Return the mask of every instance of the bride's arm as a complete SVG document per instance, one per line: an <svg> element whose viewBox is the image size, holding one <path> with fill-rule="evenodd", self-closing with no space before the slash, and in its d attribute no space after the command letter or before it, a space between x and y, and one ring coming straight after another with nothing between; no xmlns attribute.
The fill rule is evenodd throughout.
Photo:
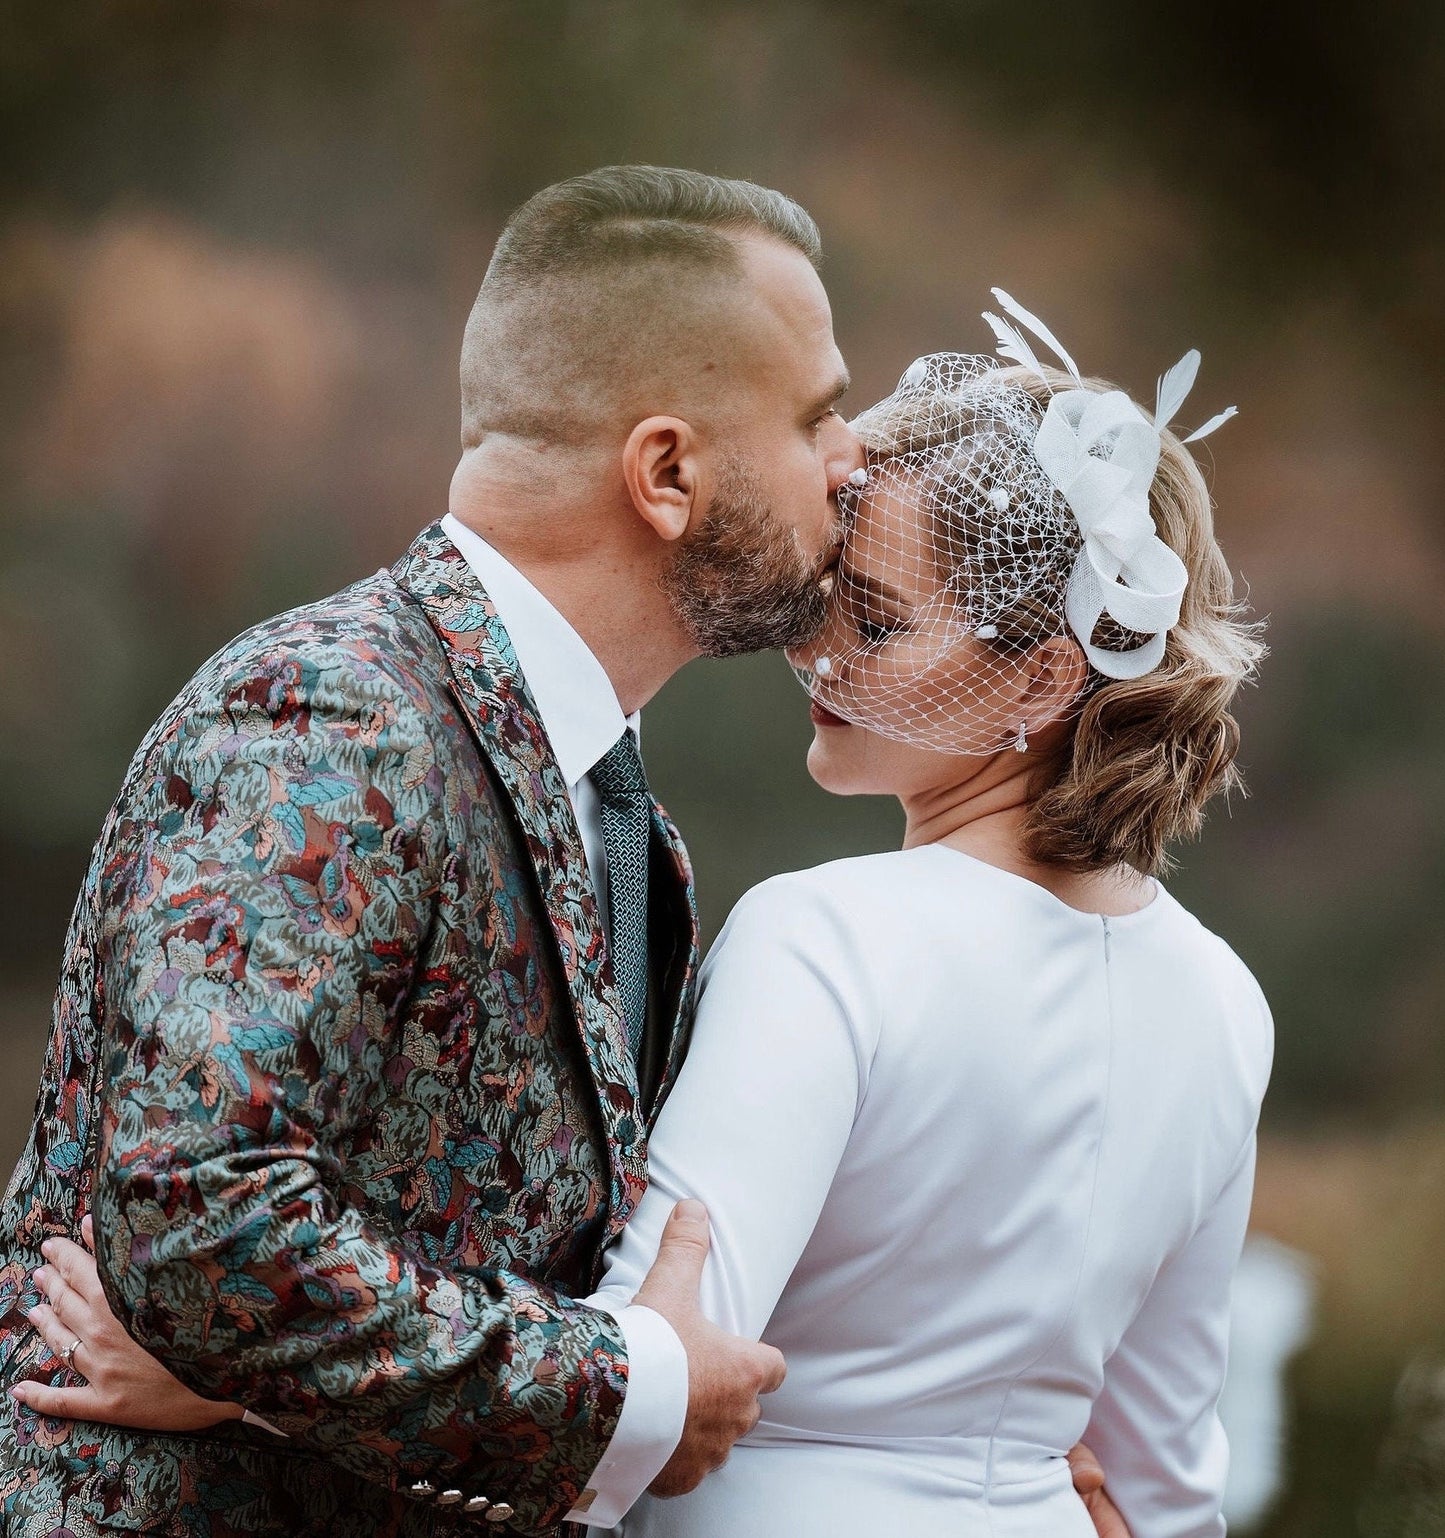
<svg viewBox="0 0 1445 1538"><path fill-rule="evenodd" d="M1223 1538L1225 1527L1220 1508L1228 1466L1228 1445L1216 1409L1224 1378L1229 1332L1231 1283L1242 1247L1250 1211L1255 1161L1255 1139L1252 1133L1225 1187L1187 1244L1162 1268L1141 1309L1106 1366L1104 1388L1095 1404L1085 1439L1105 1467L1109 1492L1138 1538Z"/></svg>
<svg viewBox="0 0 1445 1538"><path fill-rule="evenodd" d="M649 1142L649 1190L609 1256L598 1303L614 1308L631 1299L653 1262L663 1227L677 1199L701 1198L711 1218L712 1244L700 1297L706 1315L730 1333L759 1338L815 1225L851 1132L876 1040L877 1005L849 927L811 875L776 878L748 894L733 912L704 969L700 1002L688 1056Z"/></svg>

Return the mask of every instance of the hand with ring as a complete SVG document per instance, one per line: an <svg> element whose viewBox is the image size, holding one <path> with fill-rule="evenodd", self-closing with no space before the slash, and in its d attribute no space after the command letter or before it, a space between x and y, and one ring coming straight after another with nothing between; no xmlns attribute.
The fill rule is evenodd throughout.
<svg viewBox="0 0 1445 1538"><path fill-rule="evenodd" d="M242 1416L242 1406L204 1399L184 1386L127 1334L111 1311L101 1287L95 1262L92 1219L88 1215L81 1223L85 1249L65 1238L51 1238L40 1246L47 1263L34 1273L45 1299L26 1315L64 1366L82 1381L55 1387L27 1380L9 1390L13 1399L47 1418L88 1420L147 1430L195 1431Z"/></svg>

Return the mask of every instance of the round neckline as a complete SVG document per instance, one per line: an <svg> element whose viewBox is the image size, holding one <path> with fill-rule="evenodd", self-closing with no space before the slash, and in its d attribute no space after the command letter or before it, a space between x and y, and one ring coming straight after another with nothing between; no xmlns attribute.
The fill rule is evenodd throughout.
<svg viewBox="0 0 1445 1538"><path fill-rule="evenodd" d="M937 850L996 876L1006 883L1032 892L1054 909L1081 919L1102 923L1109 927L1135 924L1161 907L1165 894L1162 884L1154 877L1147 878L1154 894L1141 907L1124 914L1109 914L1077 907L1066 902L1037 882L942 842L933 842L903 852L916 853L926 850Z"/></svg>

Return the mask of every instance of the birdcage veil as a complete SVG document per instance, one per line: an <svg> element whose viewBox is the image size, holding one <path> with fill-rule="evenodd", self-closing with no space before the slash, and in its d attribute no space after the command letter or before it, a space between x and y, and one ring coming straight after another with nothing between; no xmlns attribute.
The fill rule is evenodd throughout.
<svg viewBox="0 0 1445 1538"><path fill-rule="evenodd" d="M1161 435L1192 387L1200 356L1192 350L1161 378L1152 418L1121 391L1088 384L1048 329L1001 290L993 290L1007 319L987 312L1000 356L936 353L912 363L892 394L861 414L852 426L869 450L869 464L839 491L846 534L829 595L830 619L816 645L792 659L801 681L825 709L888 737L955 753L993 753L1008 744L1026 749L1029 734L1080 709L1091 691L1107 680L1144 676L1163 661L1167 631L1177 622L1188 575L1179 556L1158 538L1148 499L1160 458ZM1235 413L1230 407L1184 441L1202 438ZM1030 336L1058 358L1058 366L1041 364Z"/></svg>

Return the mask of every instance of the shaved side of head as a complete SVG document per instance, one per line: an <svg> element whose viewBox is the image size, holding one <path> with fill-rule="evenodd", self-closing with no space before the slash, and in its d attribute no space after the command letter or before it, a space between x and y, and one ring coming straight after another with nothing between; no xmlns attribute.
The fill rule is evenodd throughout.
<svg viewBox="0 0 1445 1538"><path fill-rule="evenodd" d="M651 415L677 415L701 422L717 419L738 361L748 356L752 298L744 259L745 239L770 238L796 248L816 266L821 253L816 227L803 209L782 194L748 183L665 167L609 167L544 189L514 214L500 238L466 328L461 359L462 443L472 449L494 434L559 446L586 447Z"/></svg>

